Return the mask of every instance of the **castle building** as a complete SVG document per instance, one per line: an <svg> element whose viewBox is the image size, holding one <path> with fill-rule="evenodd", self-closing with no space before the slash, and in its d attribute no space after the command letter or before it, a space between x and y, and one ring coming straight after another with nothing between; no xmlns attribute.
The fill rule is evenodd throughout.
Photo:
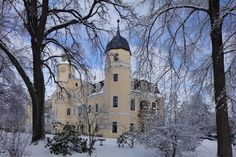
<svg viewBox="0 0 236 157"><path fill-rule="evenodd" d="M88 83L88 81L77 79L75 76L75 68L73 67L65 60L58 65L57 81L60 82L52 96L52 108L55 114L55 120L64 123L68 123L75 124L80 132L87 133L91 126L99 133L96 133L104 137L117 137L122 133L134 127L142 127L142 118L147 114L158 114L161 118L163 115L162 96L159 91L157 85L144 80L140 80L132 78L131 73L131 65L130 63L131 53L129 45L126 39L121 36L118 28L117 34L113 38L107 45L106 50L105 69L104 67L105 75L105 80L95 83ZM85 108L87 115L83 114ZM88 124L88 120L86 120L86 115L89 120L89 127Z"/></svg>

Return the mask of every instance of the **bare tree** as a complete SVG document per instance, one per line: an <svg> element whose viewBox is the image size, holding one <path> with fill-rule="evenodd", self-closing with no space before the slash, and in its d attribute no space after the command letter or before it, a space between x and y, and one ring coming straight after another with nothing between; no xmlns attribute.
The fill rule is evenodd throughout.
<svg viewBox="0 0 236 157"><path fill-rule="evenodd" d="M1 150L4 156L8 157L22 157L24 155L26 146L28 145L30 137L30 135L26 133L18 132L18 131L16 132L4 132L2 133L3 139L1 140L0 141Z"/></svg>
<svg viewBox="0 0 236 157"><path fill-rule="evenodd" d="M87 82L83 82L81 87L79 91L80 93L80 97L77 98L77 101L79 101L81 105L78 106L79 118L81 122L80 127L83 126L83 130L82 133L86 133L88 136L88 141L89 145L88 150L88 154L91 156L92 153L94 148L94 145L96 141L96 137L99 136L99 131L106 128L109 124L108 117L108 113L107 106L105 106L105 104L97 106L89 104L89 100L88 102L89 97L92 93L94 87L91 83Z"/></svg>
<svg viewBox="0 0 236 157"><path fill-rule="evenodd" d="M0 153L4 156L17 157L21 157L27 144L28 144L29 134L24 134L26 126L26 113L25 109L28 102L26 91L21 85L19 80L12 69L12 65L4 54L0 53L0 60L1 64L0 71L0 124Z"/></svg>
<svg viewBox="0 0 236 157"><path fill-rule="evenodd" d="M6 131L14 131L16 132L24 130L26 118L26 113L25 109L28 102L27 95L25 90L20 83L19 79L16 76L13 70L12 71L12 66L8 59L7 59L5 55L0 54L1 67L0 68L0 105L0 129Z"/></svg>
<svg viewBox="0 0 236 157"><path fill-rule="evenodd" d="M157 47L161 47L161 51L167 54L166 56L171 67L176 73L178 78L178 69L185 68L190 71L198 68L198 70L206 74L201 77L200 89L205 85L205 79L208 79L208 76L212 74L212 78L214 91L218 144L218 156L223 157L232 157L232 150L230 142L230 133L228 115L226 74L225 64L227 64L225 56L229 53L235 52L235 49L231 49L233 45L228 42L235 37L235 21L236 5L235 1L229 0L223 2L218 0L208 0L210 1L200 0L196 1L190 0L175 0L153 1L148 2L144 1L140 1L140 3L147 11L147 15L141 13L141 16L134 24L138 30L142 32L140 36L141 45L137 51L144 56L143 63L150 63L151 58Z"/></svg>
<svg viewBox="0 0 236 157"><path fill-rule="evenodd" d="M99 132L101 129L105 129L108 125L108 122L106 117L108 116L107 110L105 106L101 106L96 110L95 106L87 105L89 104L85 104L78 107L80 107L80 112L81 116L80 116L82 124L86 129L86 132L85 132L88 136L89 139L88 140L89 145L88 150L89 155L91 156L92 153L94 148L94 145L96 141L96 137L99 136Z"/></svg>
<svg viewBox="0 0 236 157"><path fill-rule="evenodd" d="M7 17L4 22L0 23L3 28L1 30L0 49L4 52L15 67L27 87L32 103L33 123L33 130L32 143L45 137L44 120L45 87L46 82L43 69L48 70L50 74L49 78L57 82L51 66L63 53L68 56L70 64L76 67L79 72L83 70L86 71L88 66L86 64L82 48L80 42L86 39L98 49L103 50L102 43L99 34L103 32L110 32L105 29L104 25L109 23L109 7L113 7L121 15L121 10L129 8L120 0L85 0L81 1L65 0L56 1L58 0L25 0L21 1L17 0L8 0L1 2L2 17ZM27 64L30 68L30 70L20 61L19 56L28 56L31 62ZM14 37L22 37L21 39L27 41L25 45L16 46L16 43L19 38L13 41ZM55 47L62 53L57 53L51 47Z"/></svg>

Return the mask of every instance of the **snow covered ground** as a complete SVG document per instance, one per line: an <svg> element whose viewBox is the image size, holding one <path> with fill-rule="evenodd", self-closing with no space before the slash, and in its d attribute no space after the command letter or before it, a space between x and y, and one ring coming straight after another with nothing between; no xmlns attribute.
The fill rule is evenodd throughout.
<svg viewBox="0 0 236 157"><path fill-rule="evenodd" d="M103 142L104 146L100 146L98 141L97 143L96 141L95 147L96 149L92 155L94 157L156 157L158 156L154 150L146 149L142 146L136 145L132 149L127 146L119 148L116 143L116 139L105 139L107 140ZM197 148L195 152L185 154L185 157L216 157L216 142L214 141L204 140L201 145ZM26 155L25 153L24 157L62 157L61 155L57 156L52 154L48 151L49 150L44 148L45 144L46 143L42 142L37 145L31 145L27 146L26 151ZM79 157L77 156L84 157L89 156L85 153L81 154L75 153L70 157ZM234 145L233 149L234 157L236 157L236 148Z"/></svg>
<svg viewBox="0 0 236 157"><path fill-rule="evenodd" d="M99 141L95 143L95 148L97 149L93 152L92 156L95 157L146 157L156 157L156 155L155 151L145 149L144 147L135 145L134 148L131 148L127 146L119 148L116 143L116 139L105 139L107 140L103 142L103 146L100 146L100 142ZM44 148L44 147L46 143L42 142L38 144L40 145L33 145L27 146L26 151L26 155L23 157L62 157L62 155L58 156L56 155L50 154L49 150ZM82 157L86 157L89 156L85 153L74 153L70 156L73 157L78 157L78 156ZM67 155L68 157L71 155Z"/></svg>
<svg viewBox="0 0 236 157"><path fill-rule="evenodd" d="M216 141L204 140L200 146L196 149L194 153L194 157L216 157L217 151L217 143ZM233 157L236 157L236 146L234 146L232 147L233 151Z"/></svg>

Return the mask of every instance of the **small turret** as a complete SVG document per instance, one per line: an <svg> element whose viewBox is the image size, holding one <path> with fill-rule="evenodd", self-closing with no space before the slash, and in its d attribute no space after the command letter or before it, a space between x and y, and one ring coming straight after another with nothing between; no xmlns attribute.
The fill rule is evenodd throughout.
<svg viewBox="0 0 236 157"><path fill-rule="evenodd" d="M61 64L60 62L57 66L58 70L57 68L57 81L60 82L66 82L70 79L75 77L75 68L69 64L67 55L63 55L62 58Z"/></svg>

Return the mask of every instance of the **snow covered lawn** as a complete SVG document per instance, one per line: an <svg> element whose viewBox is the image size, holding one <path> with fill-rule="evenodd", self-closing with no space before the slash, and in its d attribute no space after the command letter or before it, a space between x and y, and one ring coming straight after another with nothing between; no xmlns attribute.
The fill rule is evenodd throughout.
<svg viewBox="0 0 236 157"><path fill-rule="evenodd" d="M96 142L95 146L96 150L93 152L92 156L95 157L156 157L158 156L154 150L146 149L143 147L139 145L135 145L133 149L127 146L119 148L116 143L116 139L105 139L107 140L103 142L104 146L99 146L100 142ZM216 142L214 141L204 140L201 145L197 148L195 152L185 154L186 157L216 157ZM42 142L37 145L31 145L27 146L26 151L26 155L23 157L62 157L61 155L57 156L52 154L50 154L49 150L44 147L46 143ZM73 153L71 157L86 157L89 156L85 153L79 154L81 153ZM234 157L236 157L236 148L234 145L233 150ZM66 156L69 157L69 155Z"/></svg>
<svg viewBox="0 0 236 157"><path fill-rule="evenodd" d="M200 146L196 149L195 154L196 157L216 157L217 151L217 145L216 141L204 140ZM233 157L236 157L236 146L234 146L232 147L233 151Z"/></svg>
<svg viewBox="0 0 236 157"><path fill-rule="evenodd" d="M92 156L95 157L156 157L156 154L154 150L148 150L141 146L135 145L134 148L131 148L127 145L124 146L126 147L121 147L119 148L116 143L116 139L105 139L107 140L103 142L103 146L100 146L100 142L98 140L95 144L95 148L97 149L93 152ZM44 142L42 142L37 145L30 145L26 147L26 155L23 157L62 157L62 155L54 155L49 152L48 148L46 148L44 147L46 143ZM86 157L89 156L85 153L74 153L70 156L73 157ZM71 155L67 155L68 157Z"/></svg>

